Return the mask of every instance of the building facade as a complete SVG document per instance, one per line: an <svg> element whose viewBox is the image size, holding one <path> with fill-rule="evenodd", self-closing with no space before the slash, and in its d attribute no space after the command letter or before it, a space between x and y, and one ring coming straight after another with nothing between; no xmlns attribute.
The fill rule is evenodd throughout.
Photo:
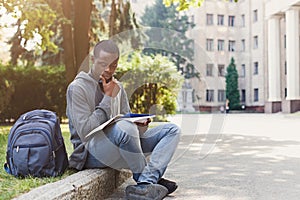
<svg viewBox="0 0 300 200"><path fill-rule="evenodd" d="M266 19L268 26L267 36L268 44L268 75L267 77L268 93L266 101L266 112L270 113L280 111L287 113L295 112L300 110L300 87L299 44L299 24L300 0L287 0L283 1L277 0L269 0L266 4Z"/></svg>
<svg viewBox="0 0 300 200"><path fill-rule="evenodd" d="M264 81L266 74L265 68L267 52L265 46L265 34L266 26L264 16L264 1L258 0L240 0L239 3L230 2L226 2L222 0L206 0L201 7L192 9L192 18L197 26L190 31L190 36L195 40L195 57L205 53L198 53L202 51L207 54L206 63L200 62L201 58L195 59L195 64L201 72L202 78L201 82L206 83L197 88L196 94L201 97L198 103L200 110L207 110L216 109L224 105L226 100L225 81L226 68L230 64L231 58L234 58L236 67L239 75L239 88L241 104L247 109L263 112L264 110L266 85Z"/></svg>
<svg viewBox="0 0 300 200"><path fill-rule="evenodd" d="M201 80L195 79L189 81L193 88L194 101L193 106L197 109L205 111L219 110L226 102L225 80L226 68L230 64L231 58L234 58L236 67L239 75L239 89L241 103L246 110L250 110L269 113L282 111L288 113L300 110L300 80L299 57L299 16L300 0L239 0L237 4L232 0L228 1L220 0L205 0L201 7L197 8L193 8L186 12L197 26L189 31L189 37L194 39L195 58L193 62L201 76ZM133 8L141 8L138 4L142 1L136 0L133 2Z"/></svg>

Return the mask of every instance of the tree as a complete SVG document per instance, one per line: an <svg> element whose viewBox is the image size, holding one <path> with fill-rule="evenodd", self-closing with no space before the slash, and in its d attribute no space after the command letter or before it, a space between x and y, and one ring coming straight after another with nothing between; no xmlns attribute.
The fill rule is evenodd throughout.
<svg viewBox="0 0 300 200"><path fill-rule="evenodd" d="M127 93L132 111L138 113L151 113L155 110L155 114L163 116L166 114L175 114L176 108L176 98L179 90L183 82L183 76L178 72L174 63L168 60L169 59L160 55L152 56L147 56L137 52L136 52L128 56L122 56L120 60L120 64L116 75L117 79L121 81Z"/></svg>
<svg viewBox="0 0 300 200"><path fill-rule="evenodd" d="M229 101L229 105L230 109L234 110L236 109L240 109L240 96L238 88L238 72L237 72L234 58L231 58L231 62L227 68L226 81L226 97Z"/></svg>
<svg viewBox="0 0 300 200"><path fill-rule="evenodd" d="M18 1L10 0L5 0L0 3L1 6L5 7L8 13L13 13L18 20L17 21L18 30L11 41L12 46L11 50L12 58L12 63L16 64L18 59L27 54L27 61L34 62L34 56L38 55L38 52L52 54L58 54L61 50L59 45L54 38L59 38L62 34L63 42L66 72L67 81L70 82L75 76L81 63L88 54L89 52L89 42L90 18L92 7L92 0L80 1L82 0L63 0L59 1L43 0L22 0ZM38 42L34 51L27 51L27 42L34 39L38 35L41 37L40 42Z"/></svg>
<svg viewBox="0 0 300 200"><path fill-rule="evenodd" d="M173 4L176 4L177 6L177 10L183 11L181 10L187 10L192 7L200 7L205 0L163 0L164 4L169 7L170 6ZM238 0L233 0L236 2L238 2ZM228 0L223 0L226 1L230 1Z"/></svg>
<svg viewBox="0 0 300 200"><path fill-rule="evenodd" d="M26 60L26 63L32 64L40 57L44 62L59 65L58 60L63 54L66 71L66 78L68 83L74 79L82 63L89 53L90 49L90 44L101 38L95 38L94 30L98 30L98 25L103 32L105 26L98 9L96 5L102 4L101 9L110 10L110 27L109 32L116 34L120 31L131 29L132 27L130 23L131 17L129 12L130 8L129 2L125 3L121 0L115 3L115 0L65 0L56 1L50 0L21 0L17 1L11 0L5 0L0 2L0 6L6 8L7 12L13 15L17 18L17 24L18 30L10 42L12 44L11 53L12 63L16 65L19 59ZM35 50L27 50L27 42L33 39L38 35L41 39L37 44ZM112 9L106 9L109 5Z"/></svg>
<svg viewBox="0 0 300 200"><path fill-rule="evenodd" d="M51 39L54 34L53 29L51 29L52 25L55 24L55 20L57 20L57 15L53 9L49 5L55 5L54 1L49 2L49 4L44 0L23 0L17 1L9 0L5 0L0 2L0 6L5 8L7 12L16 18L16 25L17 30L16 32L9 42L12 46L11 47L11 60L12 64L17 64L18 59L25 60L28 65L33 61L35 56L38 51L44 51L47 49L48 51L57 53L58 49ZM38 35L42 37L37 43L38 48L33 50L29 48L29 41Z"/></svg>
<svg viewBox="0 0 300 200"><path fill-rule="evenodd" d="M131 47L135 49L139 47L141 43L141 39L139 34L135 34L134 28L139 28L139 26L136 22L135 16L136 15L131 13L131 5L129 1L125 1L125 3L124 4L123 0L118 0L117 4L115 1L117 0L112 0L111 7L111 9L109 19L109 37L112 37L120 43L124 43L128 42ZM132 30L130 34L122 34L120 35L118 34L126 31L128 30Z"/></svg>
<svg viewBox="0 0 300 200"><path fill-rule="evenodd" d="M116 0L89 0L85 1L79 0L62 0L63 12L65 17L71 23L64 24L64 26L67 26L64 34L64 38L65 46L64 44L65 54L66 54L65 59L67 82L72 81L87 56L88 56L90 48L90 44L94 42L89 35L93 35L93 31L98 25L101 32L105 30L104 20L100 14L100 9L107 9L108 6L110 6L110 10L108 22L108 27L109 37L110 37L123 31L128 30L133 28L132 21L134 21L134 16L130 16L130 4L127 0L125 4L123 0L119 0L116 4ZM91 18L98 15L100 17L95 19L100 21L91 24ZM67 60L74 57L75 64L69 60ZM98 37L97 39L93 39L98 41L97 42L101 39ZM73 22L71 16L74 16L74 20ZM69 8L73 6L73 11Z"/></svg>
<svg viewBox="0 0 300 200"><path fill-rule="evenodd" d="M155 4L151 7L147 7L144 14L141 19L143 25L151 27L150 29L146 31L148 38L146 42L146 48L142 51L147 55L155 55L160 54L169 57L171 61L175 63L177 67L177 70L181 72L187 78L199 77L199 73L195 72L195 68L191 62L193 59L193 40L186 37L186 33L189 29L194 27L196 25L194 23L189 21L189 17L186 15L179 15L179 13L173 5L168 8L163 4L162 0L156 0Z"/></svg>

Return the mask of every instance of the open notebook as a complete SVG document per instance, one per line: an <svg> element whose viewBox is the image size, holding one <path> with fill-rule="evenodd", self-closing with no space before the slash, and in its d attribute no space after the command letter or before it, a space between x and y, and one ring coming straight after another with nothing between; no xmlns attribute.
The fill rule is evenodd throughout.
<svg viewBox="0 0 300 200"><path fill-rule="evenodd" d="M143 123L143 122L147 121L147 119L155 117L155 115L147 114L143 114L130 113L126 114L120 114L115 116L102 124L94 129L88 134L85 137L87 138L94 134L95 133L99 131L104 129L106 127L120 120L127 120L127 121Z"/></svg>

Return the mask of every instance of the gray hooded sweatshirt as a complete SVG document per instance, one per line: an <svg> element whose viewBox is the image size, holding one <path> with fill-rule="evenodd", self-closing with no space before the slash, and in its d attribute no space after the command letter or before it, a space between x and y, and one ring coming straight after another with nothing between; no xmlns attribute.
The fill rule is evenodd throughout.
<svg viewBox="0 0 300 200"><path fill-rule="evenodd" d="M97 80L93 79L90 73L80 72L76 77L72 83L68 86L67 93L67 106L66 113L69 120L69 125L71 136L71 141L73 145L74 150L69 159L69 166L78 170L80 170L84 167L88 153L86 146L88 144L85 137L89 132L106 121L110 118L112 114L112 110L116 103L112 103L117 99L107 96L101 90ZM120 108L118 109L121 114L125 114L131 111L130 109L127 96L125 91L119 82L120 89L121 88L118 95Z"/></svg>

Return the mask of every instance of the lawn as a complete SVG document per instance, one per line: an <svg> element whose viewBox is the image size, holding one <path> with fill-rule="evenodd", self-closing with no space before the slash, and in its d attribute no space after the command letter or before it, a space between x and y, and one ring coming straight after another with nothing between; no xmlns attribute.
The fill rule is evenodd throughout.
<svg viewBox="0 0 300 200"><path fill-rule="evenodd" d="M3 167L4 162L5 163L7 140L9 131L11 127L9 126L0 126L0 182L0 199L2 200L11 199L23 193L27 192L31 189L48 183L58 181L75 172L68 170L60 177L50 178L35 178L31 177L20 179L6 173ZM67 124L62 124L61 127L67 150L69 156L72 151L72 146L70 140L70 135Z"/></svg>

